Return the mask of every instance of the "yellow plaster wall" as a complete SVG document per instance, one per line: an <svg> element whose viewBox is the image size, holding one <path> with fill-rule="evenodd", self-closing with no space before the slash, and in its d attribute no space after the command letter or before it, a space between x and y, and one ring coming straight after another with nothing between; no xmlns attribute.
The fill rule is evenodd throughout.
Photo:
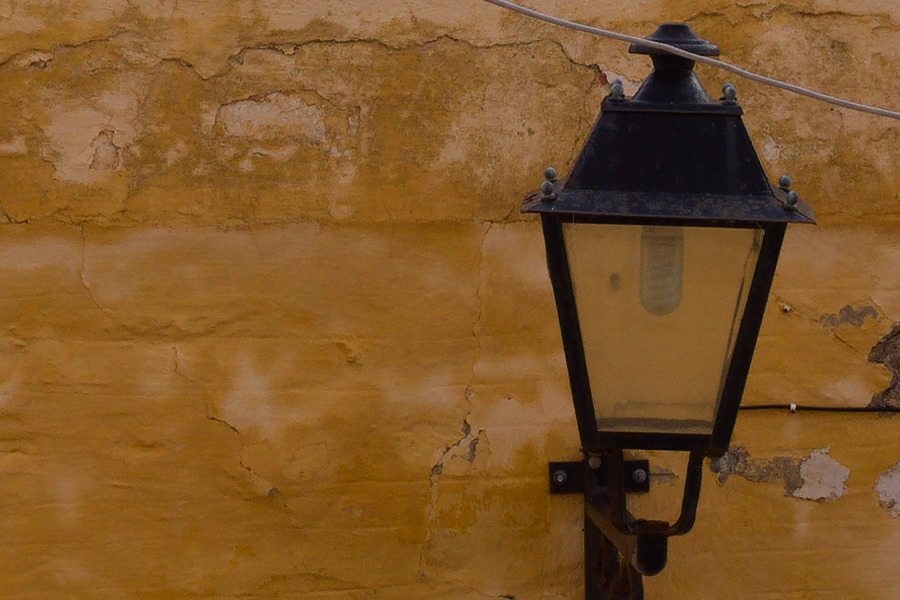
<svg viewBox="0 0 900 600"><path fill-rule="evenodd" d="M299 0L0 0L0 340L0 597L21 600L52 598L275 598L313 600L517 598L575 599L581 594L580 499L547 495L546 462L579 456L538 224L517 214L521 194L537 185L546 164L566 170L597 113L608 79L621 77L630 93L648 72L647 58L627 55L625 46L529 21L475 0ZM790 231L745 401L863 407L892 381L887 368L867 361L870 349L900 321L900 131L896 122L826 106L747 82L736 81L748 126L772 178L787 172L820 214L820 226ZM735 435L737 462L728 473L706 473L696 531L672 542L670 566L647 584L649 599L896 600L900 595L900 513L891 504L891 470L900 460L897 419L876 414L742 413ZM897 108L900 55L900 5L892 0L541 2L530 6L585 22L645 36L661 21L687 20L737 64L857 100ZM679 491L677 460L655 457L654 494L637 504L652 517ZM850 472L834 499L805 500L816 477L831 485L844 467ZM732 77L702 67L701 76L713 94Z"/></svg>

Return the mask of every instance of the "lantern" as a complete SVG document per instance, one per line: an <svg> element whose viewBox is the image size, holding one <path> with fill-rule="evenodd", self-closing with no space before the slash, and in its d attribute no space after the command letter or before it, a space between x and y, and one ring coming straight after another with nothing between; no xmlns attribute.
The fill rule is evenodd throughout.
<svg viewBox="0 0 900 600"><path fill-rule="evenodd" d="M703 457L722 457L729 445L786 228L788 223L815 223L812 211L791 188L790 178L782 177L777 185L770 184L744 126L734 87L726 84L722 98L714 100L707 95L693 71L694 61L635 43L629 52L650 55L655 69L632 97L626 97L619 81L612 84L600 116L567 177L559 180L554 169L547 169L542 187L527 198L522 212L540 215L582 448L604 462L603 470L588 469L586 507L591 525L601 527L606 540L621 538L615 547L630 552L634 570L650 575L665 565L665 538L688 531L694 521ZM624 449L672 450L690 452L681 518L675 524L633 520L624 507ZM719 55L719 49L683 24L664 24L648 38L705 56Z"/></svg>

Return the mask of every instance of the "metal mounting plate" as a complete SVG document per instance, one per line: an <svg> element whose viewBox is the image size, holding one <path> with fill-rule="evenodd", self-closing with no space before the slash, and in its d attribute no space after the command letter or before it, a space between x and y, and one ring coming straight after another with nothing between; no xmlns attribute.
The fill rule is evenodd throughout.
<svg viewBox="0 0 900 600"><path fill-rule="evenodd" d="M548 464L550 494L580 494L584 492L584 474L585 466L584 461L578 462L552 462ZM624 477L623 488L626 493L649 493L649 460L624 460ZM607 485L607 474L605 469L601 466L597 471L598 484Z"/></svg>

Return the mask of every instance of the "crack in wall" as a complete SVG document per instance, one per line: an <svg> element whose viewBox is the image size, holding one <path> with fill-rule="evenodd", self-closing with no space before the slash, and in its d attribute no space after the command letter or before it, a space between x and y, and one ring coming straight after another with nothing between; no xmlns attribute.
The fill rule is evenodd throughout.
<svg viewBox="0 0 900 600"><path fill-rule="evenodd" d="M81 285L88 293L89 298L92 303L102 314L109 315L108 311L101 306L97 299L86 275L86 237L85 224L80 224L81 242L81 247L79 271L78 277Z"/></svg>
<svg viewBox="0 0 900 600"><path fill-rule="evenodd" d="M275 500L285 509L290 510L285 500L280 497L284 494L267 479L258 473L244 461L245 443L245 437L238 428L227 420L215 415L208 401L204 405L204 416L206 420L223 425L238 436L239 446L239 466L247 472L263 488L268 488L265 494L267 498ZM177 344L173 344L173 372L180 378L194 386L198 385L196 380L184 373L181 367L181 360Z"/></svg>
<svg viewBox="0 0 900 600"><path fill-rule="evenodd" d="M650 482L657 484L663 484L671 486L675 485L675 480L679 478L679 476L671 470L664 468L651 466L649 476Z"/></svg>
<svg viewBox="0 0 900 600"><path fill-rule="evenodd" d="M840 10L830 10L814 11L807 9L797 7L791 4L782 3L760 13L761 17L767 19L777 14L782 13L805 20L811 20L825 18L856 19L860 20L873 21L877 24L872 27L885 28L892 30L896 30L900 29L890 14L881 12L861 13L857 13Z"/></svg>
<svg viewBox="0 0 900 600"><path fill-rule="evenodd" d="M244 449L245 443L244 436L240 430L234 425L225 419L217 416L213 412L208 401L204 405L204 415L207 420L222 424L239 437L240 451L239 466L248 472L253 478L269 487L266 497L273 498L281 497L282 493L279 489L271 485L269 481L260 475L251 467L244 462ZM196 381L181 370L181 361L177 344L172 346L173 350L173 372L180 378L192 385L196 385ZM287 509L287 505L282 501L282 505Z"/></svg>
<svg viewBox="0 0 900 600"><path fill-rule="evenodd" d="M481 429L473 436L473 429L466 417L461 424L459 439L445 447L437 461L431 468L428 479L430 492L430 496L426 524L425 535L419 556L417 573L418 577L425 579L425 561L432 544L433 526L436 519L438 494L437 480L444 472L445 467L455 456L471 464L476 460L478 446L485 429Z"/></svg>
<svg viewBox="0 0 900 600"><path fill-rule="evenodd" d="M221 424L225 426L238 436L239 442L239 466L247 472L256 482L261 484L261 487L268 488L265 494L267 498L274 499L280 499L282 493L277 487L273 486L269 480L258 473L249 465L244 461L245 441L244 436L239 429L225 419L214 415L211 410L209 403L205 403L205 416L207 420ZM284 509L288 509L287 503L283 500L278 500Z"/></svg>
<svg viewBox="0 0 900 600"><path fill-rule="evenodd" d="M474 393L473 387L476 378L477 366L481 359L483 350L480 336L482 327L483 307L482 291L484 284L484 251L487 238L493 226L493 223L487 223L478 245L478 263L477 267L478 279L474 292L475 304L475 317L472 324L472 334L476 347L475 355L473 359L469 381L466 387L465 393L468 406L468 410L463 423L467 425L466 420L471 412Z"/></svg>
<svg viewBox="0 0 900 600"><path fill-rule="evenodd" d="M13 53L0 61L0 69L10 65L20 68L26 67L45 68L55 59L58 52L66 50L78 49L83 47L111 42L123 35L130 33L128 29L123 26L117 26L109 35L68 44L57 44L48 49L36 48L30 48Z"/></svg>
<svg viewBox="0 0 900 600"><path fill-rule="evenodd" d="M7 223L15 223L11 217L9 215L3 206L2 202L0 202L0 214Z"/></svg>
<svg viewBox="0 0 900 600"><path fill-rule="evenodd" d="M223 424L236 434L241 437L241 443L243 447L243 434L233 425L226 420L211 414L208 402L205 406L206 411L205 416L206 419L215 422ZM244 466L242 458L241 460L241 466Z"/></svg>
<svg viewBox="0 0 900 600"><path fill-rule="evenodd" d="M235 68L243 65L246 55L250 53L270 51L286 56L292 56L302 48L320 45L334 46L345 45L371 45L394 51L400 51L415 48L423 49L444 41L460 44L475 50L489 50L503 48L526 48L530 46L544 43L556 46L567 61L574 66L589 69L597 73L603 74L598 63L578 61L571 56L563 43L558 40L539 38L529 40L481 44L445 33L418 40L411 40L406 43L391 44L375 37L315 38L298 41L284 40L258 43L241 47L238 51L225 58L225 67L210 74L203 74L198 67L185 58L168 56L160 58L160 65L164 62L173 62L191 70L199 81L210 81L228 76Z"/></svg>
<svg viewBox="0 0 900 600"><path fill-rule="evenodd" d="M181 371L180 364L180 359L177 344L173 346L173 371L177 376L191 384L196 384L195 380L187 375Z"/></svg>
<svg viewBox="0 0 900 600"><path fill-rule="evenodd" d="M282 492L267 479L258 473L249 465L245 461L245 450L246 442L244 434L233 424L227 420L214 414L209 402L204 403L204 413L205 419L211 422L218 423L226 427L237 436L239 444L239 466L250 475L253 480L260 484L260 488L266 490L264 495L270 499L277 499L280 505L285 509L289 509L287 503L281 498ZM187 381L195 384L194 380L181 372L177 349L176 345L174 355L175 356L174 369L176 374Z"/></svg>
<svg viewBox="0 0 900 600"><path fill-rule="evenodd" d="M485 430L480 429L473 436L473 429L468 420L472 409L473 387L476 377L477 366L482 357L482 345L480 337L483 306L482 290L484 283L484 250L487 237L494 223L481 223L485 225L478 247L478 278L474 293L476 307L471 329L471 333L476 345L469 381L464 391L467 407L465 416L460 427L460 437L454 442L446 446L430 470L428 479L430 492L425 534L418 560L417 576L422 579L426 579L425 566L427 556L432 546L433 527L436 518L438 494L437 480L444 472L446 465L454 458L459 458L471 464L476 460L478 447Z"/></svg>
<svg viewBox="0 0 900 600"><path fill-rule="evenodd" d="M550 44L557 47L566 60L571 65L586 68L601 74L599 63L578 61L571 56L563 43L555 39L539 38L506 42L480 43L445 33L417 40L411 40L407 43L391 44L378 38L368 37L328 38L315 38L299 41L266 42L243 47L227 59L228 68L209 77L199 77L204 80L221 77L229 73L235 65L243 65L245 55L254 51L274 51L286 56L291 56L304 47L318 45L345 45L366 44L378 46L393 51L407 50L413 48L425 48L446 41L462 45L475 50L489 50L501 48L526 48L533 45Z"/></svg>

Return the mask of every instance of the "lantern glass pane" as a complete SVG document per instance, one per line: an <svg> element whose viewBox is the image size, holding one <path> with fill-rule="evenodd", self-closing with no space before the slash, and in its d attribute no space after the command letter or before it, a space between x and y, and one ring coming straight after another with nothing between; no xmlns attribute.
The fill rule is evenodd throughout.
<svg viewBox="0 0 900 600"><path fill-rule="evenodd" d="M600 431L711 434L723 386L760 249L763 233L761 229L578 224L569 222L563 226L567 253L596 417Z"/></svg>

